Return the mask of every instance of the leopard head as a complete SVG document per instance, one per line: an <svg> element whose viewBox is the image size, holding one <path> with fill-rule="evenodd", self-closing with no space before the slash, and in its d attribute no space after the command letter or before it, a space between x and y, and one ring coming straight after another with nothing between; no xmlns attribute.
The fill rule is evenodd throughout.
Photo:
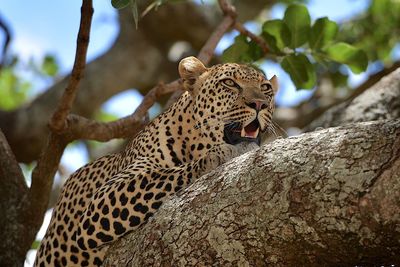
<svg viewBox="0 0 400 267"><path fill-rule="evenodd" d="M269 80L258 70L250 66L233 63L221 64L206 68L201 61L194 57L189 57L182 60L179 65L179 73L182 78L184 86L190 93L194 101L193 112L198 125L203 131L218 130L223 131L224 141L230 144L234 145L244 141L260 143L260 133L265 131L270 127L274 105L274 97L278 87L276 75Z"/></svg>

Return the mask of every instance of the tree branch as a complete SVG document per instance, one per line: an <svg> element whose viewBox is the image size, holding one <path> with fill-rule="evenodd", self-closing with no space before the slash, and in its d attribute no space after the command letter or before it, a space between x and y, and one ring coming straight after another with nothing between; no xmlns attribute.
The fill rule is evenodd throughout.
<svg viewBox="0 0 400 267"><path fill-rule="evenodd" d="M331 127L355 122L376 120L389 119L396 119L400 117L400 67L398 69L382 79L370 88L356 97L351 99L348 101L335 106L325 112L304 129L310 131L319 127Z"/></svg>
<svg viewBox="0 0 400 267"><path fill-rule="evenodd" d="M0 27L3 31L5 35L4 43L2 48L1 51L0 66L0 70L1 70L5 63L7 51L11 40L11 32L8 26L3 19L1 15L0 18Z"/></svg>
<svg viewBox="0 0 400 267"><path fill-rule="evenodd" d="M211 60L214 54L215 49L222 37L231 27L234 21L234 19L230 16L224 16L223 20L220 23L211 35L204 46L203 46L198 55L198 59L202 61L204 64L208 64Z"/></svg>
<svg viewBox="0 0 400 267"><path fill-rule="evenodd" d="M78 34L76 54L74 63L71 75L69 80L68 85L63 94L55 112L54 112L52 117L50 121L50 128L54 131L61 133L65 129L66 125L66 118L71 109L73 103L75 98L79 83L81 81L86 63L86 57L89 40L91 24L93 12L92 1L90 0L84 0L81 9L81 19L80 26Z"/></svg>
<svg viewBox="0 0 400 267"><path fill-rule="evenodd" d="M240 23L235 21L234 28L243 35L248 37L252 40L257 44L259 45L259 46L262 50L264 54L268 54L269 53L269 49L267 44L263 39L249 31Z"/></svg>
<svg viewBox="0 0 400 267"><path fill-rule="evenodd" d="M21 214L20 210L21 204L21 197L26 196L28 191L23 174L9 146L5 137L0 128L0 209L1 213L0 220L0 241L0 249L3 253L0 253L0 266L13 266L16 260L15 256L18 255L24 258L26 250L20 248L19 243L14 243L19 240L20 242L19 235L24 233L27 228L23 221L20 218Z"/></svg>

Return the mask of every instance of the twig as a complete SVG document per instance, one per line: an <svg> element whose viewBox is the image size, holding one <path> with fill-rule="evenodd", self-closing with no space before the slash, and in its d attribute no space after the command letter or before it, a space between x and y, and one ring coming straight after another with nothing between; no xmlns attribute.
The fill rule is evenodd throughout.
<svg viewBox="0 0 400 267"><path fill-rule="evenodd" d="M0 66L0 70L4 65L6 57L7 50L11 40L11 31L10 31L8 26L5 22L1 16L0 17L0 28L2 28L4 32L5 36L5 38L3 46L1 53Z"/></svg>
<svg viewBox="0 0 400 267"><path fill-rule="evenodd" d="M224 14L224 16L229 16L236 20L237 15L235 7L227 0L218 0L218 3L220 7Z"/></svg>
<svg viewBox="0 0 400 267"><path fill-rule="evenodd" d="M269 49L267 44L263 39L249 31L239 22L236 19L237 16L235 8L232 4L230 4L228 0L219 0L218 2L221 9L223 11L224 15L229 17L234 21L233 28L243 35L247 36L248 37L260 46L264 53L265 54L269 53Z"/></svg>
<svg viewBox="0 0 400 267"><path fill-rule="evenodd" d="M247 36L248 37L260 46L260 47L263 51L264 55L265 54L269 53L269 49L267 43L260 37L247 30L240 22L235 22L234 27L235 29L243 35Z"/></svg>
<svg viewBox="0 0 400 267"><path fill-rule="evenodd" d="M52 130L61 133L66 127L66 118L70 110L71 110L72 104L75 98L79 83L82 77L86 62L86 57L89 40L92 17L93 13L92 0L84 0L81 9L81 18L79 31L77 41L77 46L75 60L71 75L69 82L59 103L59 104L50 121L50 126Z"/></svg>

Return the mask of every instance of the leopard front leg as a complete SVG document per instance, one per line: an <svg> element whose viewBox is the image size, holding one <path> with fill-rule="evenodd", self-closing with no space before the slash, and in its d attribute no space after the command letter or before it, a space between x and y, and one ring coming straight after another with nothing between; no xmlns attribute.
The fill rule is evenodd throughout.
<svg viewBox="0 0 400 267"><path fill-rule="evenodd" d="M79 225L74 237L80 249L85 250L91 250L109 243L121 236L137 228L142 224L147 221L162 204L166 197L186 186L198 171L198 167L194 168L195 162L171 168L162 168L154 164L147 160L142 165L134 164L129 166L123 171L111 179L97 190L80 219Z"/></svg>
<svg viewBox="0 0 400 267"><path fill-rule="evenodd" d="M83 250L91 250L109 243L121 236L135 229L148 220L161 205L165 200L165 198L187 186L192 180L214 169L232 158L258 147L250 143L233 146L226 144L214 147L206 155L199 159L191 162L170 168L165 168L152 164L150 159L146 161L142 161L142 165L133 164L129 166L123 171L111 179L97 190L81 218L75 235L75 239L79 247Z"/></svg>

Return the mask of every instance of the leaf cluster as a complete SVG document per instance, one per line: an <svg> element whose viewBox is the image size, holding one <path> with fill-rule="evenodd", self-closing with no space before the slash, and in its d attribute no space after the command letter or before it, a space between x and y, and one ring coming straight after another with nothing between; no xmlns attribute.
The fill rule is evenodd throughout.
<svg viewBox="0 0 400 267"><path fill-rule="evenodd" d="M337 39L339 28L337 23L325 17L318 18L312 25L308 10L304 5L296 4L290 4L286 10L283 19L277 19L265 21L262 26L262 31L260 36L265 40L270 50L270 56L279 61L282 67L290 76L297 88L310 89L314 87L316 83L316 74L317 68L321 65L329 66L329 64L334 63L338 65L347 65L355 73L363 72L367 68L368 60L366 53L357 47L345 42L341 42ZM223 56L223 61L248 62L252 62L261 59L265 56L257 45L243 36L237 36L233 44L224 51Z"/></svg>
<svg viewBox="0 0 400 267"><path fill-rule="evenodd" d="M349 42L362 49L367 53L369 60L374 61L381 61L385 64L390 64L393 60L392 55L393 49L400 40L400 1L394 0L372 0L368 10L357 18L351 21L344 23L338 38L345 42Z"/></svg>

